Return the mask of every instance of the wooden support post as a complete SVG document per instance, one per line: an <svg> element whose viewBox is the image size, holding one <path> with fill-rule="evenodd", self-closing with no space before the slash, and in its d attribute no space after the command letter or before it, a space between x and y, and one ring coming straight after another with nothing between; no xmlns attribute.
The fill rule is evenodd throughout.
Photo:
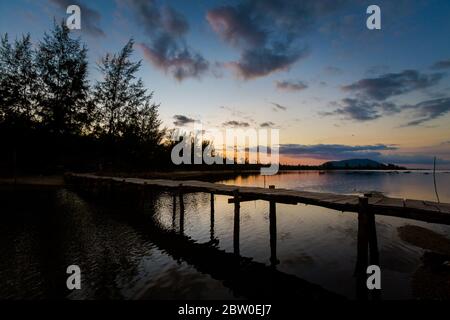
<svg viewBox="0 0 450 320"><path fill-rule="evenodd" d="M182 189L182 184L180 184L179 193L180 211L180 233L183 234L184 232L184 216L185 212L183 196Z"/></svg>
<svg viewBox="0 0 450 320"><path fill-rule="evenodd" d="M234 252L236 255L240 255L240 243L239 245L240 239L240 212L239 193L237 188L235 191L234 189L234 225L233 242Z"/></svg>
<svg viewBox="0 0 450 320"><path fill-rule="evenodd" d="M368 289L366 283L367 276L366 272L368 264L368 197L360 197L359 200L358 225L357 246L357 258L355 270L356 284L356 298L359 300L367 300L368 296Z"/></svg>
<svg viewBox="0 0 450 320"><path fill-rule="evenodd" d="M177 194L173 193L173 197L172 210L173 211L172 214L172 228L175 229L176 225L176 195Z"/></svg>
<svg viewBox="0 0 450 320"><path fill-rule="evenodd" d="M369 247L369 251L370 265L375 265L379 266L379 254L378 247L376 230L375 215L370 209L367 212L368 241ZM370 291L373 300L381 300L381 290L374 289Z"/></svg>
<svg viewBox="0 0 450 320"><path fill-rule="evenodd" d="M375 217L374 213L369 211L368 214L368 235L370 263L372 265L379 265L379 255L376 228Z"/></svg>
<svg viewBox="0 0 450 320"><path fill-rule="evenodd" d="M211 211L210 222L210 240L213 241L214 239L214 229L215 219L214 215L215 215L214 201L214 197L215 197L214 193L211 193L210 196L211 197L210 200Z"/></svg>
<svg viewBox="0 0 450 320"><path fill-rule="evenodd" d="M270 242L270 253L271 251L270 262L271 266L275 267L279 262L277 258L277 236L276 215L276 202L274 201L270 201L269 220ZM270 184L269 189L275 189L275 186L271 185Z"/></svg>

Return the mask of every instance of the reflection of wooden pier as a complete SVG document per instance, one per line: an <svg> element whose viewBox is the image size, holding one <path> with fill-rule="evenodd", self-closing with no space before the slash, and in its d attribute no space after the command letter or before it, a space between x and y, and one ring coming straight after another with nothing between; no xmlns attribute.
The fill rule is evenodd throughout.
<svg viewBox="0 0 450 320"><path fill-rule="evenodd" d="M329 291L317 285L293 275L288 274L249 258L225 251L217 247L217 242L198 243L192 239L176 230L163 229L158 223L145 220L147 224L145 226L146 230L151 231L144 234L156 245L177 260L184 260L201 272L209 275L213 278L222 281L224 285L232 290L235 295L252 299L262 298L316 300L344 300L344 297ZM145 298L145 288L135 298Z"/></svg>
<svg viewBox="0 0 450 320"><path fill-rule="evenodd" d="M231 196L228 202L234 204L233 252L234 256L240 256L240 202L259 200L269 201L270 266L275 270L278 263L277 252L276 203L296 204L301 203L315 205L342 211L358 212L358 222L357 259L355 268L356 288L356 295L358 299L368 299L369 293L366 284L367 275L366 270L368 265L379 265L379 256L376 232L375 215L384 215L450 225L450 204L445 204L426 201L412 200L407 200L377 196L372 197L368 196L360 197L353 195L344 195L308 192L283 189L277 189L273 186L267 188L233 186L199 181L182 181L147 179L106 177L91 175L69 174L66 178L67 183L85 187L105 187L110 190L116 187L122 188L133 187L143 191L153 188L168 191L173 194L173 205L172 230L176 227L177 197L179 204L179 234L183 237L185 211L183 194L199 192L211 193L211 215L210 240L207 244L214 247L218 241L214 236L214 198L215 194ZM380 299L380 290L374 290L370 293L373 299Z"/></svg>

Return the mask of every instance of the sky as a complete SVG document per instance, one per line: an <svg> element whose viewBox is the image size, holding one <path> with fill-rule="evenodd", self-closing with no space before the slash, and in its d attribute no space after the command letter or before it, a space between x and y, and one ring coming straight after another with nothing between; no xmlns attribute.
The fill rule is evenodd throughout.
<svg viewBox="0 0 450 320"><path fill-rule="evenodd" d="M450 2L445 0L398 0L394 1L332 0L258 0L236 1L192 0L159 1L155 0L36 0L2 1L0 5L0 34L8 33L11 39L29 32L36 46L42 38L43 34L52 28L53 21L67 18L66 9L71 3L81 7L81 30L73 31L73 36L81 38L89 47L90 79L93 84L99 77L96 62L108 52L118 52L131 37L135 40L134 59L143 61L139 74L149 90L154 91L154 101L161 104L159 112L166 128L186 128L199 123L208 128L275 128L280 130L281 163L302 164L317 164L329 160L364 158L416 168L430 168L436 155L439 169L450 169ZM381 30L369 30L366 26L367 6L377 4L381 10Z"/></svg>

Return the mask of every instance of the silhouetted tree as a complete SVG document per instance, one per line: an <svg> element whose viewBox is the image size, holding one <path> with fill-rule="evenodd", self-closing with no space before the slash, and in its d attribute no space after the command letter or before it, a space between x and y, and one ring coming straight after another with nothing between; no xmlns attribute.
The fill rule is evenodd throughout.
<svg viewBox="0 0 450 320"><path fill-rule="evenodd" d="M29 35L24 36L20 39L16 39L12 45L9 41L7 33L1 38L0 51L0 132L2 149L11 153L14 168L13 171L16 172L16 165L19 145L24 149L32 135L31 131L33 130L35 123L36 109L35 96L37 84L36 73L34 61L34 54Z"/></svg>
<svg viewBox="0 0 450 320"><path fill-rule="evenodd" d="M34 120L36 108L35 101L35 93L37 88L36 77L36 71L34 61L34 54L31 44L29 35L24 36L19 40L15 40L14 45L9 42L7 33L1 38L0 53L0 121L6 123L17 131L28 128Z"/></svg>
<svg viewBox="0 0 450 320"><path fill-rule="evenodd" d="M40 84L39 96L40 114L42 121L42 125L50 132L57 135L80 135L89 124L89 114L93 111L88 109L90 105L87 103L89 87L87 77L88 73L87 50L85 46L81 44L80 39L72 39L69 34L70 30L62 23L59 25L55 23L54 28L50 34L45 33L43 41L39 45L36 62Z"/></svg>
<svg viewBox="0 0 450 320"><path fill-rule="evenodd" d="M98 164L102 162L112 154L111 150L117 151L118 158L126 168L154 168L163 165L170 155L170 151L161 143L166 129L160 129L161 123L158 113L158 105L152 103L153 92L148 92L141 80L136 75L142 63L130 61L133 50L133 43L131 39L118 54L104 56L99 66L104 78L97 82L94 88L90 88L88 81L87 49L79 39L72 39L66 26L55 24L50 34L46 34L34 51L29 34L11 43L6 34L0 38L0 144L10 155L0 157L0 170L11 172L11 163L16 167L16 158L23 159L23 165L32 171L51 172L69 169L81 170L98 168Z"/></svg>
<svg viewBox="0 0 450 320"><path fill-rule="evenodd" d="M134 152L134 156L148 158L149 154L156 152L165 132L159 129L161 122L158 116L158 105L152 103L153 92L148 93L141 79L137 79L136 75L141 65L141 61L135 62L130 60L133 50L133 40L130 40L118 54L108 54L100 61L99 68L103 76L102 80L97 82L94 91L94 97L99 109L100 117L96 127L101 136L106 136L111 145L124 144Z"/></svg>

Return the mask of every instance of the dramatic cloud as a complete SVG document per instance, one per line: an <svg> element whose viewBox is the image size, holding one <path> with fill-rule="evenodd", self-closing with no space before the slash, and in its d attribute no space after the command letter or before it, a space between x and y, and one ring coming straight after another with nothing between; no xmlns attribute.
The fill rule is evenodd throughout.
<svg viewBox="0 0 450 320"><path fill-rule="evenodd" d="M403 126L415 126L444 115L449 111L449 100L443 92L437 99L425 101L412 105L399 105L388 100L390 98L394 96L415 91L416 90L428 88L438 84L444 75L443 73L423 74L415 70L406 70L399 73L389 73L373 78L368 78L360 80L352 84L341 87L345 91L355 93L354 97L348 97L332 104L337 108L330 112L320 112L319 114L325 116L335 115L336 116L341 116L345 119L360 121L368 121L391 115L405 111L409 111L413 119Z"/></svg>
<svg viewBox="0 0 450 320"><path fill-rule="evenodd" d="M290 53L283 50L278 51L273 49L264 48L258 49L247 50L243 52L239 61L226 63L225 65L234 71L240 77L246 80L264 76L276 71L286 70L295 62L301 58L307 56L309 50L305 48L301 50L294 51Z"/></svg>
<svg viewBox="0 0 450 320"><path fill-rule="evenodd" d="M232 120L233 121L228 121L223 123L223 126L228 127L241 128L245 128L250 126L248 122L247 122Z"/></svg>
<svg viewBox="0 0 450 320"><path fill-rule="evenodd" d="M411 121L405 125L408 126L412 126L419 125L427 121L435 119L444 115L450 112L450 98L443 98L441 99L437 99L425 101L414 105L406 105L402 108L409 109L413 109L415 113L416 120Z"/></svg>
<svg viewBox="0 0 450 320"><path fill-rule="evenodd" d="M273 107L274 105L273 109L274 111L283 110L281 111L286 111L287 109L287 107L281 105L276 103L272 103Z"/></svg>
<svg viewBox="0 0 450 320"><path fill-rule="evenodd" d="M274 123L270 121L266 122L264 122L260 124L260 127L263 128L271 128L276 125L274 124L276 123Z"/></svg>
<svg viewBox="0 0 450 320"><path fill-rule="evenodd" d="M206 17L213 30L217 33L226 41L237 47L250 45L251 46L257 46L262 45L266 42L267 34L258 24L258 22L251 18L251 14L249 7L238 7L225 6L209 10Z"/></svg>
<svg viewBox="0 0 450 320"><path fill-rule="evenodd" d="M188 124L197 122L197 120L193 119L183 115L176 115L172 118L176 121L173 122L175 126L184 126Z"/></svg>
<svg viewBox="0 0 450 320"><path fill-rule="evenodd" d="M187 21L183 15L172 8L168 6L164 6L158 5L156 1L152 0L119 0L123 5L130 7L137 21L147 34L151 36L160 34L162 31L174 36L181 36L186 34L189 29L189 26Z"/></svg>
<svg viewBox="0 0 450 320"><path fill-rule="evenodd" d="M301 81L276 81L276 85L277 89L287 91L300 91L304 90L308 88L308 86L305 82Z"/></svg>
<svg viewBox="0 0 450 320"><path fill-rule="evenodd" d="M245 0L236 5L227 5L214 8L208 11L206 18L213 30L225 41L233 47L238 49L241 54L239 61L228 62L225 66L232 68L238 76L247 79L265 76L277 71L289 69L295 63L308 55L309 51L306 45L300 41L305 34L310 31L317 21L326 15L336 11L349 1L341 0L332 0L318 1L314 0L294 1L266 0Z"/></svg>
<svg viewBox="0 0 450 320"><path fill-rule="evenodd" d="M370 102L363 100L348 98L343 99L339 102L335 102L334 105L337 105L337 109L330 112L320 112L319 114L323 116L342 116L346 119L360 121L365 121L374 120L386 116L406 111L410 111L413 119L404 125L402 126L414 126L423 124L423 123L440 117L450 113L450 98L443 98L424 101L416 104L399 106L390 102Z"/></svg>
<svg viewBox="0 0 450 320"><path fill-rule="evenodd" d="M415 70L406 70L399 73L390 73L382 75L376 78L368 78L360 80L355 83L342 87L343 90L349 92L355 92L362 97L365 98L381 101L393 96L410 92L415 90L428 88L437 84L442 79L443 75L442 73L436 73L428 75L422 74Z"/></svg>
<svg viewBox="0 0 450 320"><path fill-rule="evenodd" d="M318 113L325 116L336 115L342 115L346 119L356 120L361 121L365 121L374 120L379 118L384 115L397 113L401 111L394 103L384 102L381 103L377 102L369 102L364 100L348 98L344 98L338 104L337 102L338 108L333 111L329 112L324 112Z"/></svg>
<svg viewBox="0 0 450 320"><path fill-rule="evenodd" d="M56 5L61 11L65 16L67 8L71 5L77 5L80 7L82 16L81 21L81 31L85 32L90 35L94 37L105 37L105 33L99 26L99 24L101 17L100 13L98 11L91 9L79 1L67 0L48 0L52 3Z"/></svg>
<svg viewBox="0 0 450 320"><path fill-rule="evenodd" d="M181 49L173 42L169 38L161 37L153 42L153 46L148 46L142 43L138 45L143 51L144 57L156 67L172 75L176 80L181 81L189 77L200 78L209 68L209 63L199 54L193 53L186 48Z"/></svg>
<svg viewBox="0 0 450 320"><path fill-rule="evenodd" d="M449 69L450 67L450 59L446 60L437 61L436 64L435 62L431 68L436 70Z"/></svg>
<svg viewBox="0 0 450 320"><path fill-rule="evenodd" d="M209 70L209 62L200 54L192 51L186 44L185 37L189 29L189 24L183 15L171 7L159 5L154 0L121 0L131 9L137 22L144 30L150 41L139 44L144 53L144 57L157 68L171 75L179 81L189 78L199 78Z"/></svg>
<svg viewBox="0 0 450 320"><path fill-rule="evenodd" d="M161 23L164 28L168 32L173 35L178 35L180 36L185 34L189 30L189 26L187 21L184 16L170 7L162 7L160 13Z"/></svg>

